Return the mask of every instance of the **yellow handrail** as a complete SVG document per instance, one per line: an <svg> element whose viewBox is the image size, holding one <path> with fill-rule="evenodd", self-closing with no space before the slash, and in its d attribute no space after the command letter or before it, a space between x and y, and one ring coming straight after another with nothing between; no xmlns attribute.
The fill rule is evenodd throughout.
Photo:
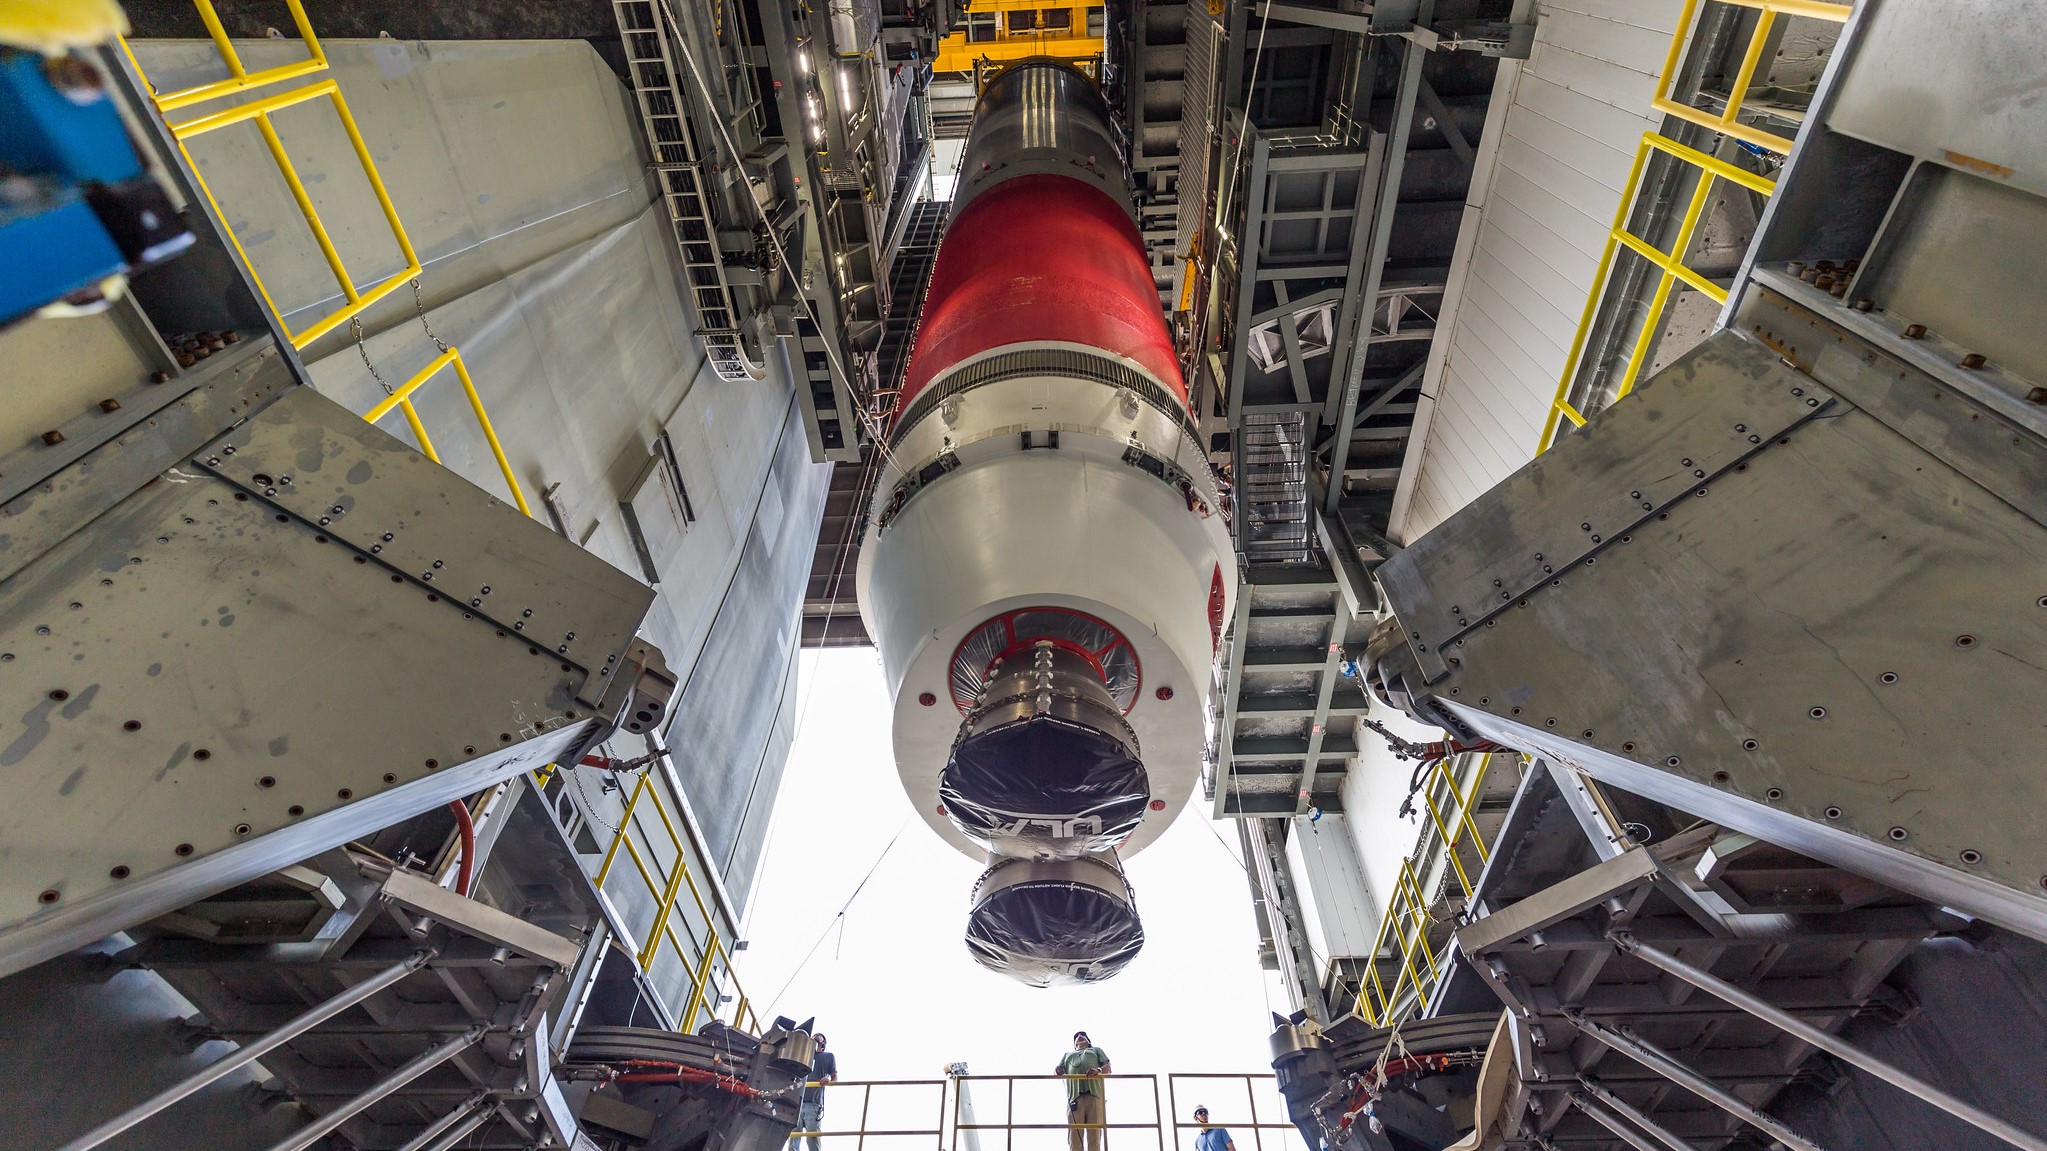
<svg viewBox="0 0 2047 1151"><path fill-rule="evenodd" d="M337 82L330 78L277 94L263 97L224 110L166 124L199 183L206 184L184 143L189 139L254 119L271 155L322 252L339 287L348 302L298 333L291 332L252 263L249 272L295 347L302 348L355 317L378 300L421 275L422 266ZM337 114L406 264L401 271L367 291L359 290L341 258L309 194L285 150L271 118L272 113L325 96ZM206 0L196 0L203 9L211 7Z"/></svg>
<svg viewBox="0 0 2047 1151"><path fill-rule="evenodd" d="M1553 445L1563 419L1582 427L1588 418L1567 398L1582 366L1582 357L1620 248L1624 247L1650 262L1661 274L1613 397L1616 402L1630 393L1656 340L1655 332L1675 281L1680 280L1719 303L1727 300L1726 290L1682 263L1706 205L1712 180L1726 180L1769 197L1774 191L1774 181L1650 131L1637 149L1537 446L1538 454ZM1789 155L1793 140L1740 122L1744 104L1779 14L1845 23L1853 5L1822 0L1710 0L1759 11L1720 115L1674 101L1669 97L1703 0L1684 1L1651 104L1653 109L1780 155ZM1648 156L1657 150L1701 170L1670 252L1627 230L1626 223L1637 199Z"/></svg>
<svg viewBox="0 0 2047 1151"><path fill-rule="evenodd" d="M1428 939L1430 903L1414 856L1403 861L1360 982L1355 1013L1375 1027L1394 1023L1410 993L1416 1010L1425 1007L1441 977L1441 959ZM1490 754L1481 758L1464 787L1459 785L1447 761L1439 761L1427 770L1420 795L1452 873L1467 899L1474 895L1475 885L1458 852L1468 842L1483 865L1491 855L1471 814L1493 762ZM1392 987L1387 987L1377 960L1383 954L1399 960ZM1445 794L1439 799L1435 793L1439 786ZM1424 839L1422 851L1431 846Z"/></svg>
<svg viewBox="0 0 2047 1151"><path fill-rule="evenodd" d="M213 112L172 122L167 113L326 71L330 64L300 0L285 0L309 58L254 72L247 71L211 0L193 1L230 76L226 79L164 93L156 91L125 39L121 43L135 72L148 89L199 190L209 203L265 304L293 346L304 349L408 283L416 286L423 266L337 81L330 77ZM185 144L192 138L253 120L347 303L300 331L291 330ZM399 272L365 289L356 285L270 117L276 112L325 97L339 119L405 264ZM438 464L441 460L409 396L443 367L454 366L478 424L516 503L524 515L533 514L467 369L456 350L441 345L441 355L364 417L373 423L398 406L423 453Z"/></svg>
<svg viewBox="0 0 2047 1151"><path fill-rule="evenodd" d="M211 3L201 1L195 4L212 40L231 74L228 79L159 95L154 100L161 111L168 111L324 70L329 66L300 0L285 0L295 25L310 54L309 59L250 73L245 68Z"/></svg>
<svg viewBox="0 0 2047 1151"><path fill-rule="evenodd" d="M458 349L448 348L398 388L363 415L371 424L379 421L395 407L401 410L412 430L423 453L436 463L441 461L427 436L410 396L445 367L453 367L467 397L471 410L518 508L529 517L533 514Z"/></svg>
<svg viewBox="0 0 2047 1151"><path fill-rule="evenodd" d="M680 1014L680 1029L692 1032L707 1005L715 1018L721 1002L711 999L711 983L715 970L722 964L722 978L729 981L736 1000L730 1022L758 1031L760 1022L737 976L730 952L688 864L688 844L648 775L642 775L628 798L615 835L596 874L594 884L602 891L621 848L656 905L652 923L634 955L642 970L649 970L659 957L664 941L686 969L693 986ZM640 812L643 798L654 812L659 826L670 842L675 863L673 872L663 881L634 841L635 814ZM706 940L694 956L677 930L674 912L683 889L689 892L705 927Z"/></svg>
<svg viewBox="0 0 2047 1151"><path fill-rule="evenodd" d="M1736 75L1731 83L1725 110L1719 115L1669 99L1684 44L1695 22L1700 0L1685 0L1651 107L1656 110L1787 156L1794 141L1740 122L1743 105L1778 15L1812 18L1837 23L1847 21L1853 5L1822 0L1714 0L1759 12Z"/></svg>
<svg viewBox="0 0 2047 1151"><path fill-rule="evenodd" d="M1537 452L1547 449L1555 440L1560 418L1570 420L1574 426L1583 426L1587 419L1567 398L1578 374L1588 337L1621 246L1650 262L1661 274L1613 399L1617 401L1630 393L1655 341L1655 331L1673 283L1679 279L1718 302L1726 302L1727 290L1685 265L1682 260L1708 203L1713 179L1723 179L1769 196L1775 182L1653 132L1646 132L1633 160L1626 191L1619 203L1593 279L1594 288L1589 294L1545 423ZM1661 152L1700 170L1670 252L1666 252L1627 229L1627 221L1650 153Z"/></svg>

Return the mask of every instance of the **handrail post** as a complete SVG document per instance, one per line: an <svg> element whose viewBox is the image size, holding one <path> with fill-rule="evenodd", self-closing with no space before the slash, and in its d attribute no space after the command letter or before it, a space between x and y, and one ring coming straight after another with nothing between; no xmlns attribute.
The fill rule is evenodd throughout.
<svg viewBox="0 0 2047 1151"><path fill-rule="evenodd" d="M695 973L695 985L686 1009L683 1027L684 1033L694 1033L697 1015L707 995L710 970L715 954L717 934L713 927L710 932L702 957Z"/></svg>
<svg viewBox="0 0 2047 1151"><path fill-rule="evenodd" d="M1252 1078L1249 1074L1244 1079L1250 1111L1254 1141L1254 1146L1258 1151L1262 1151L1262 1133L1256 1113L1256 1104L1255 1093L1252 1086Z"/></svg>

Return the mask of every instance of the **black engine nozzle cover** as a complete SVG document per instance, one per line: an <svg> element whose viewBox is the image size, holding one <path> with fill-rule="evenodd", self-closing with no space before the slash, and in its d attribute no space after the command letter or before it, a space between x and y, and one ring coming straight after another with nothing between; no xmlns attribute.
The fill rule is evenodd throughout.
<svg viewBox="0 0 2047 1151"><path fill-rule="evenodd" d="M989 869L977 883L966 934L967 949L982 966L1036 987L1093 983L1110 978L1127 966L1143 947L1144 933L1134 905L1134 896L1111 855L1059 861L1004 860Z"/></svg>
<svg viewBox="0 0 2047 1151"><path fill-rule="evenodd" d="M948 817L957 828L998 855L1029 859L1071 859L1112 849L1140 825L1150 801L1149 784L1135 737L1096 670L1081 655L1045 642L998 663L985 691L963 723L939 782L939 796Z"/></svg>

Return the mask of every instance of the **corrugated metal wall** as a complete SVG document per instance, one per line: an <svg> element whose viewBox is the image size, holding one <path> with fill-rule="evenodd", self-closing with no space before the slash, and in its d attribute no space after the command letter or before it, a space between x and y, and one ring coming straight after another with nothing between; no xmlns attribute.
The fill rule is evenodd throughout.
<svg viewBox="0 0 2047 1151"><path fill-rule="evenodd" d="M1418 418L1428 429L1412 443L1389 533L1400 542L1416 538L1531 459L1640 137L1661 122L1649 105L1677 18L1678 0L1539 0L1536 42L1528 61L1502 66L1444 303L1450 339L1433 350Z"/></svg>

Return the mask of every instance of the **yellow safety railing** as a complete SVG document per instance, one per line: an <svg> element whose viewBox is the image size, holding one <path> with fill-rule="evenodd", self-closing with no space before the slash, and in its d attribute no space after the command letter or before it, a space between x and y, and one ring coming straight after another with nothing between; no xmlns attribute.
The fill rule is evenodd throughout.
<svg viewBox="0 0 2047 1151"><path fill-rule="evenodd" d="M1482 755L1466 786L1459 785L1447 761L1438 761L1425 776L1419 794L1436 835L1433 840L1425 836L1415 855L1404 860L1361 981L1355 1013L1376 1028L1391 1025L1410 1001L1416 1011L1425 1006L1442 974L1441 956L1429 939L1432 901L1422 883L1430 848L1441 847L1449 870L1468 900L1475 893L1475 877L1466 870L1458 849L1468 842L1482 865L1489 860L1489 850L1471 815L1492 766L1493 754ZM1396 953L1399 961L1390 987L1379 972L1378 956Z"/></svg>
<svg viewBox="0 0 2047 1151"><path fill-rule="evenodd" d="M1658 282L1616 390L1615 401L1629 395L1656 339L1656 329L1674 282L1681 280L1718 302L1727 300L1726 290L1685 265L1682 260L1707 206L1713 181L1721 178L1769 196L1775 182L1655 133L1645 133L1633 161L1627 187L1609 231L1593 281L1595 288L1587 300L1537 450L1545 450L1554 442L1560 417L1582 427L1587 419L1569 400L1570 387L1577 376L1587 340L1620 248L1625 247L1661 270ZM1658 151L1701 170L1669 252L1628 230L1627 219L1650 155Z"/></svg>
<svg viewBox="0 0 2047 1151"><path fill-rule="evenodd" d="M1804 17L1838 23L1848 20L1853 5L1822 0L1711 0L1717 3L1758 10L1758 16L1726 100L1725 108L1719 115L1670 99L1684 45L1695 23L1702 0L1685 0L1652 104L1656 110L1787 156L1793 140L1740 122L1743 106L1778 15Z"/></svg>
<svg viewBox="0 0 2047 1151"><path fill-rule="evenodd" d="M405 285L416 285L423 267L337 81L328 78L192 118L172 120L168 113L326 71L330 65L300 0L285 0L309 57L251 73L229 37L211 0L194 0L194 5L230 75L225 79L168 92L157 91L124 39L122 46L164 120L201 194L205 196L270 312L295 347L302 348L359 317L363 311ZM253 120L344 297L345 304L297 332L292 331L185 144L199 136ZM337 249L271 118L276 112L324 98L336 113L406 265L399 272L366 288L359 287ZM423 452L436 462L440 461L408 396L442 368L452 364L463 384L479 426L522 513L533 515L459 354L443 345L440 357L364 418L373 423L396 407L401 408Z"/></svg>
<svg viewBox="0 0 2047 1151"><path fill-rule="evenodd" d="M614 838L594 879L601 892L623 848L639 879L656 902L656 915L635 957L643 971L653 968L665 943L690 976L691 992L678 1017L681 1031L694 1032L707 1004L712 1018L722 1018L718 1009L722 1003L709 999L715 968L722 962L722 978L731 982L737 1002L728 1021L758 1033L761 1024L736 976L730 953L716 926L716 922L689 868L687 842L647 774L643 774L629 797ZM672 873L664 879L633 839L634 816L643 801L650 805L672 846L675 863ZM695 958L676 929L674 912L685 887L691 896L707 935Z"/></svg>
<svg viewBox="0 0 2047 1151"><path fill-rule="evenodd" d="M1714 179L1725 180L1767 196L1774 192L1774 181L1650 131L1638 147L1538 444L1538 454L1554 444L1562 419L1583 427L1587 418L1568 398L1621 247L1627 248L1660 270L1658 282L1614 393L1615 402L1630 394L1656 342L1656 330L1674 284L1680 280L1722 304L1728 292L1682 263L1707 204ZM1846 21L1852 6L1816 0L1706 0L1760 10L1723 110L1719 115L1668 98L1703 0L1685 0L1652 104L1659 111L1781 155L1788 154L1794 141L1738 121L1777 15L1802 16L1836 22ZM1659 152L1700 170L1671 248L1666 252L1626 228L1652 154Z"/></svg>
<svg viewBox="0 0 2047 1151"><path fill-rule="evenodd" d="M440 460L410 398L413 393L444 368L452 366L463 388L472 411L520 510L530 517L532 513L466 367L457 349L450 347L363 415L366 420L374 424L396 408L402 412L423 453L437 464Z"/></svg>
<svg viewBox="0 0 2047 1151"><path fill-rule="evenodd" d="M328 63L299 0L286 0L302 42L309 51L308 59L249 73L241 60L211 3L201 3L196 5L215 47L231 72L225 80L154 96L158 109L165 112L325 70Z"/></svg>
<svg viewBox="0 0 2047 1151"><path fill-rule="evenodd" d="M286 0L309 59L250 73L225 32L211 0L193 0L230 75L226 80L165 93L156 91L129 48L129 59L145 82L201 191L211 204L264 299L294 345L301 348L359 315L363 310L420 275L422 267L338 84L330 78L191 119L170 120L169 112L327 70L329 64L299 0ZM322 252L347 302L302 331L292 333L233 229L227 225L212 190L184 145L192 138L253 120ZM365 290L357 287L286 151L271 118L278 111L324 97L336 112L407 265L397 274Z"/></svg>

